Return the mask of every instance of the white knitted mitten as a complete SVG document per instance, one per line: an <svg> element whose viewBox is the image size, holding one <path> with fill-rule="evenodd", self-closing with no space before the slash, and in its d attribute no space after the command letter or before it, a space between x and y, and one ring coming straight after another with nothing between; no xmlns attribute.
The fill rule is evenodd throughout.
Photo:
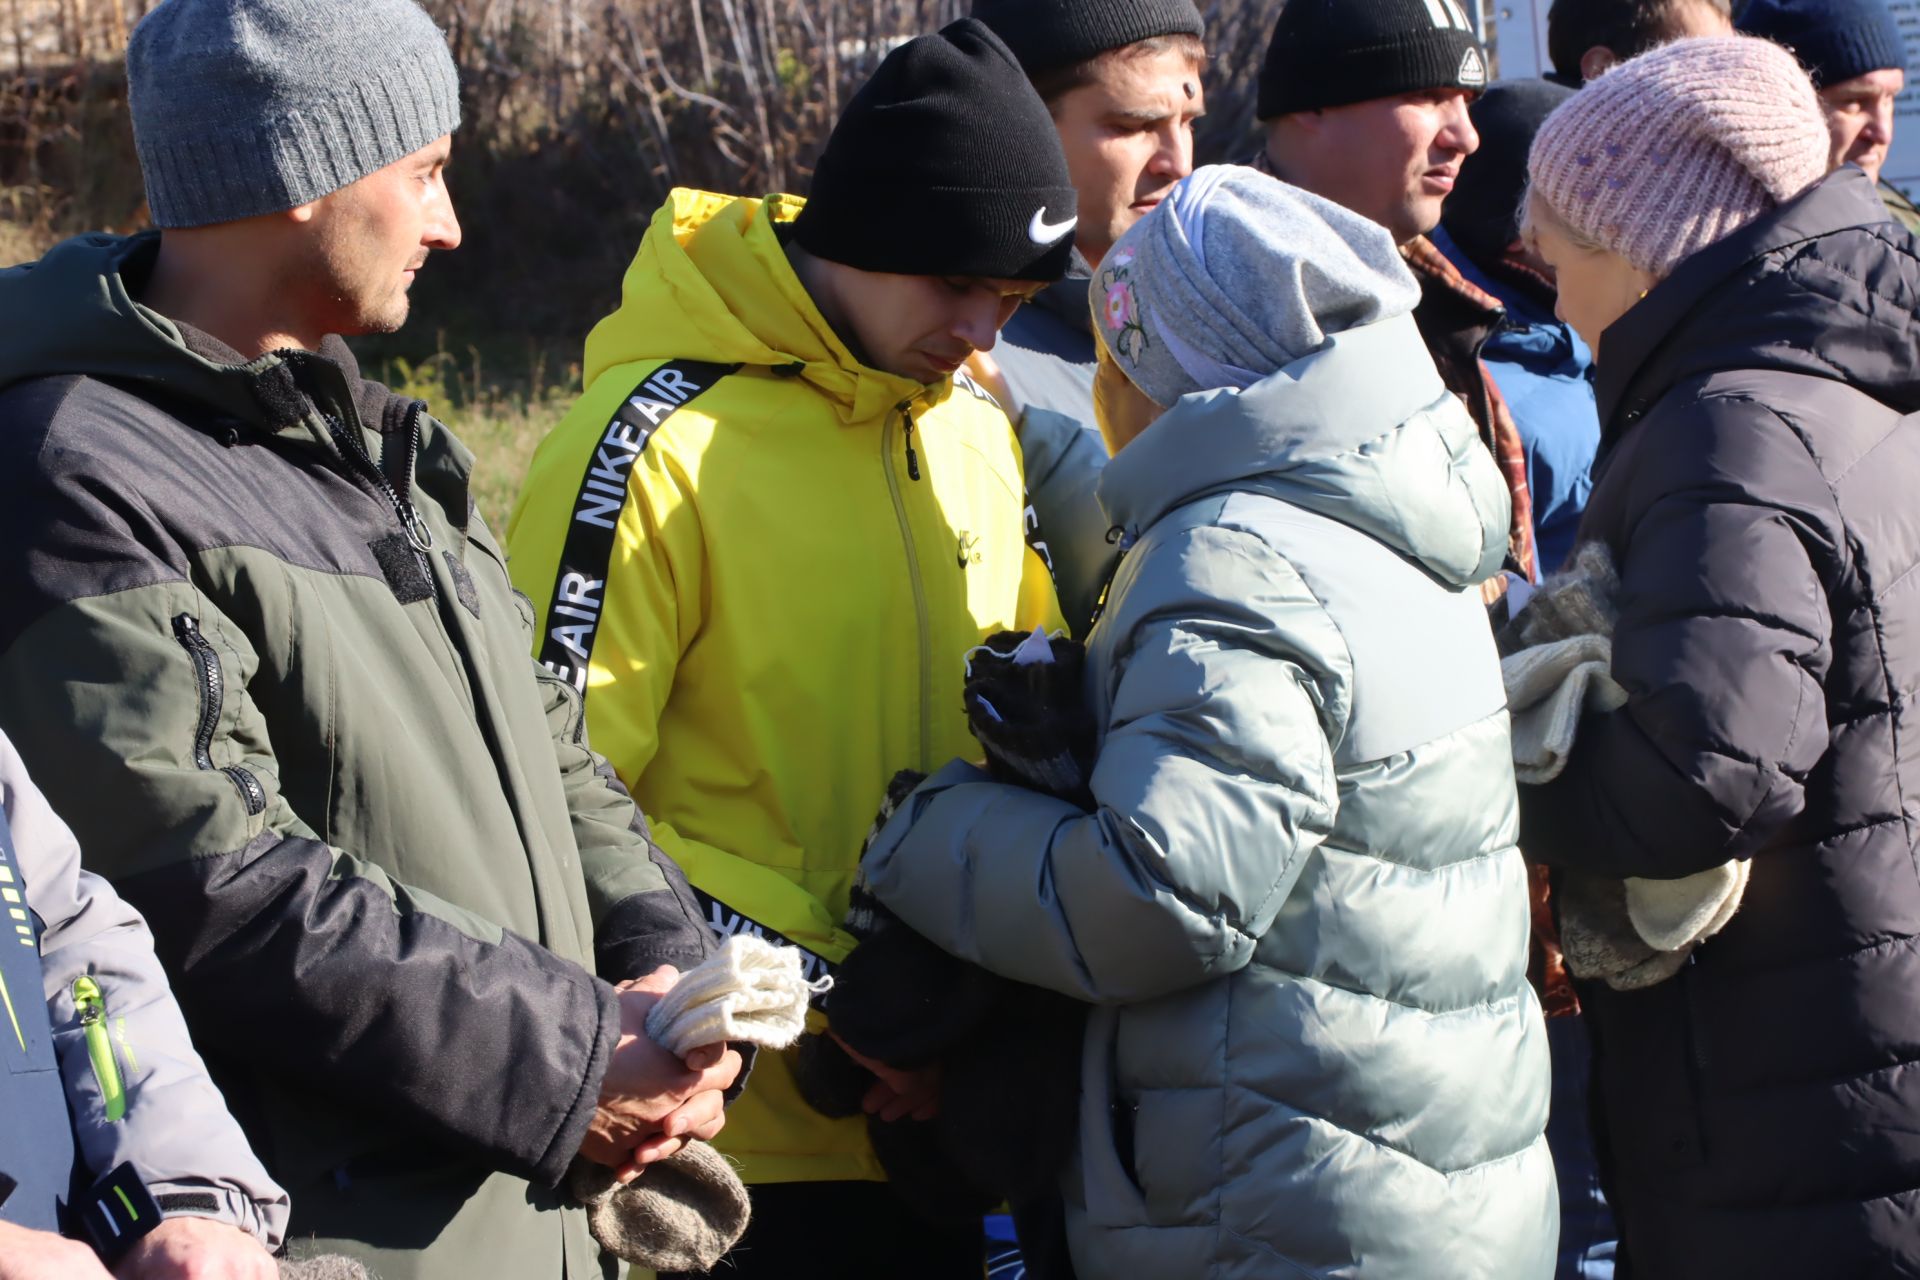
<svg viewBox="0 0 1920 1280"><path fill-rule="evenodd" d="M1741 902L1751 869L1751 860L1733 860L1703 872L1672 881L1629 878L1626 882L1626 906L1636 930L1651 946L1664 951L1688 950L1716 934L1731 919Z"/></svg>
<svg viewBox="0 0 1920 1280"><path fill-rule="evenodd" d="M746 933L728 937L714 955L680 976L673 988L659 999L648 1015L645 1029L654 1042L680 1057L699 1046L731 1041L749 1043L768 1049L785 1049L803 1033L809 999L831 988L830 977L811 984L805 979L799 950L775 945Z"/></svg>

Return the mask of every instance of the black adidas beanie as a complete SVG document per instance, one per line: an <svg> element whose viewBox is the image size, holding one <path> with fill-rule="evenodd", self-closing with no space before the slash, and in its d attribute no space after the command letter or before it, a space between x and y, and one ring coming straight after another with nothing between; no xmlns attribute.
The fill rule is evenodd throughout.
<svg viewBox="0 0 1920 1280"><path fill-rule="evenodd" d="M1260 76L1257 115L1263 120L1291 113L1346 105L1415 91L1450 88L1480 91L1487 84L1487 60L1460 0L1287 0L1278 20Z"/></svg>
<svg viewBox="0 0 1920 1280"><path fill-rule="evenodd" d="M793 224L793 237L802 248L818 257L862 270L924 276L978 276L1053 282L1065 276L1071 258L1078 203L1053 121L1010 50L987 26L963 18L934 35L914 39L889 55L843 111L818 162L808 202Z"/></svg>
<svg viewBox="0 0 1920 1280"><path fill-rule="evenodd" d="M1192 0L975 0L971 14L1001 37L1031 77L1086 62L1102 54L1157 37L1184 35L1203 37L1205 22Z"/></svg>

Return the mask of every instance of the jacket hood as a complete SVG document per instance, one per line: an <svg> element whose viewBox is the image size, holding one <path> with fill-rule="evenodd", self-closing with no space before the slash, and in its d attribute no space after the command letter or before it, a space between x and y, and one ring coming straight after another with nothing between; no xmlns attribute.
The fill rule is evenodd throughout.
<svg viewBox="0 0 1920 1280"><path fill-rule="evenodd" d="M1844 381L1901 413L1920 410L1920 241L1891 221L1872 184L1859 169L1847 165L1761 219L1686 259L1601 336L1596 391L1603 431L1609 439L1637 419L1671 387L1688 378L1728 370L1778 370Z"/></svg>
<svg viewBox="0 0 1920 1280"><path fill-rule="evenodd" d="M88 234L59 243L40 261L0 271L0 314L33 318L31 323L14 323L0 349L0 389L35 377L81 375L148 384L171 396L211 406L233 416L268 427L279 425L258 390L262 376L282 366L284 360L273 353L243 364L224 363L194 352L175 323L134 300L128 279L141 280L150 269L160 241L156 232L130 237Z"/></svg>
<svg viewBox="0 0 1920 1280"><path fill-rule="evenodd" d="M1347 524L1381 541L1451 586L1466 587L1496 573L1506 553L1511 503L1503 480L1465 408L1444 388L1411 315L1337 333L1320 349L1244 390L1225 389L1185 396L1112 459L1099 482L1099 500L1113 524L1136 536L1172 509L1209 494L1231 490L1259 492Z"/></svg>
<svg viewBox="0 0 1920 1280"><path fill-rule="evenodd" d="M844 424L870 421L902 403L929 394L937 401L950 392L950 379L930 387L865 366L826 321L790 266L778 229L796 218L805 201L777 193L761 199L722 195L676 188L657 212L624 279L621 306L594 327L586 342L584 377L589 386L609 369L638 362L690 358L778 369L813 385L837 407Z"/></svg>

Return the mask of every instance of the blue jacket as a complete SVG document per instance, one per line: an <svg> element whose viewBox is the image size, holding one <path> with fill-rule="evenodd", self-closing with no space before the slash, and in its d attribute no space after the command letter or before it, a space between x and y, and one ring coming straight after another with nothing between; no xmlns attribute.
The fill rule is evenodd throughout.
<svg viewBox="0 0 1920 1280"><path fill-rule="evenodd" d="M1538 567L1543 576L1557 568L1571 552L1592 485L1591 472L1600 439L1593 385L1593 355L1573 330L1516 287L1481 270L1439 227L1430 238L1469 281L1499 299L1508 317L1487 342L1481 353L1509 406L1522 437L1533 504Z"/></svg>

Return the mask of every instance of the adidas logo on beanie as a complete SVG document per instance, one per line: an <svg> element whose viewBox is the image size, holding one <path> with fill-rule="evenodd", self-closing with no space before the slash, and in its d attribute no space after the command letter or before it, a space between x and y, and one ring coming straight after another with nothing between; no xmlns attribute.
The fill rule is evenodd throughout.
<svg viewBox="0 0 1920 1280"><path fill-rule="evenodd" d="M1288 0L1277 22L1260 76L1257 115L1264 120L1295 112L1316 110L1425 90L1454 88L1477 92L1488 85L1488 62L1463 5L1474 0Z"/></svg>

